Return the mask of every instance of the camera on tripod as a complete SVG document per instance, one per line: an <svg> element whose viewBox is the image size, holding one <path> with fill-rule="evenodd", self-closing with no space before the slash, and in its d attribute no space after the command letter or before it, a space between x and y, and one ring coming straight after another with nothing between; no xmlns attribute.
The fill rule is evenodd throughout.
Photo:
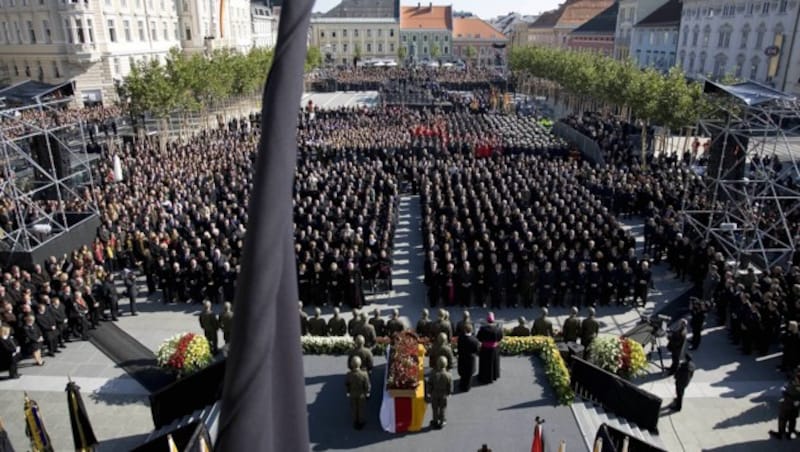
<svg viewBox="0 0 800 452"><path fill-rule="evenodd" d="M641 315L640 325L649 325L652 329L650 333L656 337L664 337L666 334L666 325L671 321L671 317L666 315L659 315L653 316Z"/></svg>

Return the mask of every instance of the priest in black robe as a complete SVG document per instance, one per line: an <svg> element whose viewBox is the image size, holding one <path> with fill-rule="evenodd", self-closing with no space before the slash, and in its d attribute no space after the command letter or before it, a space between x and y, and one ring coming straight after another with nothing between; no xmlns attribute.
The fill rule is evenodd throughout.
<svg viewBox="0 0 800 452"><path fill-rule="evenodd" d="M503 336L502 328L496 324L494 315L491 311L487 317L487 323L480 328L477 337L481 344L479 355L480 360L478 380L485 385L491 383L500 377L500 363L499 346Z"/></svg>

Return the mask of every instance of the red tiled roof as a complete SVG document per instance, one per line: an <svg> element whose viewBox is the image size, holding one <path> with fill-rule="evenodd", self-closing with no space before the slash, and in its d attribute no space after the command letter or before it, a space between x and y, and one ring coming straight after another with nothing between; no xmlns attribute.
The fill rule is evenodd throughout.
<svg viewBox="0 0 800 452"><path fill-rule="evenodd" d="M466 39L470 38L477 39L488 39L505 40L506 38L503 34L488 23L478 18L454 18L453 23L453 39Z"/></svg>
<svg viewBox="0 0 800 452"><path fill-rule="evenodd" d="M431 6L430 4L419 6L405 6L401 7L400 20L400 28L404 30L428 29L435 30L453 30L452 6Z"/></svg>

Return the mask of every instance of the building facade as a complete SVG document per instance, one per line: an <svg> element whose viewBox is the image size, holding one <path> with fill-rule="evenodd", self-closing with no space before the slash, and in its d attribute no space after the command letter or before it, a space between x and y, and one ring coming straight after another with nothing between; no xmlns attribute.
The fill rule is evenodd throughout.
<svg viewBox="0 0 800 452"><path fill-rule="evenodd" d="M585 51L602 54L608 56L613 55L615 31L619 3L615 2L605 10L582 25L574 29L569 35L567 41L567 48L579 51Z"/></svg>
<svg viewBox="0 0 800 452"><path fill-rule="evenodd" d="M766 84L781 90L792 92L797 92L798 55L796 37L798 30L797 20L800 4L797 0L742 0L736 1L706 0L684 0L682 8L677 62L689 76L719 78L729 75L742 79L748 79Z"/></svg>
<svg viewBox="0 0 800 452"><path fill-rule="evenodd" d="M244 52L248 51L253 45L252 30L251 7L249 0L171 0L176 2L179 12L182 33L181 38L181 47L188 52L208 52L216 49L225 48L238 50Z"/></svg>
<svg viewBox="0 0 800 452"><path fill-rule="evenodd" d="M670 0L635 25L630 45L631 56L640 68L651 67L665 73L677 63L677 52L682 5L680 0Z"/></svg>
<svg viewBox="0 0 800 452"><path fill-rule="evenodd" d="M527 41L528 45L563 48L567 48L569 35L572 31L584 24L611 6L615 0L566 0L558 9L541 14L537 20L528 26Z"/></svg>
<svg viewBox="0 0 800 452"><path fill-rule="evenodd" d="M399 0L344 0L326 13L311 18L309 43L321 49L324 65L348 65L355 64L359 61L397 59L400 38L399 21L400 8Z"/></svg>
<svg viewBox="0 0 800 452"><path fill-rule="evenodd" d="M251 21L252 27L251 31L252 41L252 47L274 47L276 43L278 31L278 19L269 3L262 0L253 0L251 3Z"/></svg>
<svg viewBox="0 0 800 452"><path fill-rule="evenodd" d="M631 44L633 37L634 27L639 21L648 16L659 7L664 4L668 0L619 0L619 10L616 27L614 57L618 59L627 59L631 57Z"/></svg>
<svg viewBox="0 0 800 452"><path fill-rule="evenodd" d="M474 67L491 67L502 68L506 66L509 41L505 35L488 23L478 18L453 18L453 56L457 59L461 60Z"/></svg>
<svg viewBox="0 0 800 452"><path fill-rule="evenodd" d="M99 103L115 98L115 80L121 80L137 62L154 60L164 61L170 49L180 45L179 22L175 2L163 0L0 0L0 71L8 83L16 83L29 79L52 83L74 80L76 85L76 97L81 104Z"/></svg>
<svg viewBox="0 0 800 452"><path fill-rule="evenodd" d="M413 61L435 60L448 61L452 59L453 12L451 6L433 6L430 2L427 6L419 3L415 6L401 7L400 22L400 45L403 46L406 59Z"/></svg>

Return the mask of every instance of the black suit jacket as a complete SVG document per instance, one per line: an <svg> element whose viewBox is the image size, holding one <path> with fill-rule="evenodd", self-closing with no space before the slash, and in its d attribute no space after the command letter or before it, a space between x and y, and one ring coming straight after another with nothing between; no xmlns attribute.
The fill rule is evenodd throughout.
<svg viewBox="0 0 800 452"><path fill-rule="evenodd" d="M480 343L476 337L472 335L460 335L457 344L458 358L458 372L460 376L468 376L475 372L475 358L480 349Z"/></svg>

